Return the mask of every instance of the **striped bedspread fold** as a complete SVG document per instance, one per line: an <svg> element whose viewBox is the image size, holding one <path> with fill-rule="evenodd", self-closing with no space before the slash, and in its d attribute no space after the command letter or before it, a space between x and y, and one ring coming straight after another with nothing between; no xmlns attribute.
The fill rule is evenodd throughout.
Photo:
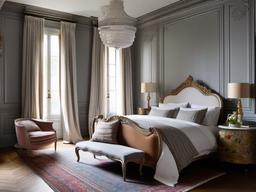
<svg viewBox="0 0 256 192"><path fill-rule="evenodd" d="M199 154L198 152L188 137L180 130L176 128L170 126L168 127L157 127L156 129L159 133L164 142L166 143L170 151L171 151L176 162L177 167L179 171L180 171L192 162L193 158Z"/></svg>

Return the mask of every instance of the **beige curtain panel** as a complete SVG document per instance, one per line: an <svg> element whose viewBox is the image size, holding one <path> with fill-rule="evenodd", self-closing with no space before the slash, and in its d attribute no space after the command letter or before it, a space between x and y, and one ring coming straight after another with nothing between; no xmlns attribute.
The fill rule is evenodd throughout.
<svg viewBox="0 0 256 192"><path fill-rule="evenodd" d="M72 23L65 22L61 22L61 33L60 37L61 41L60 45L61 49L60 75L60 96L61 102L62 116L64 124L65 129L64 130L64 140L73 143L75 143L82 140L79 123L78 112L77 88L76 63L76 43L75 34L76 24Z"/></svg>
<svg viewBox="0 0 256 192"><path fill-rule="evenodd" d="M89 132L90 138L92 135L92 125L94 117L100 114L107 115L105 114L106 108L106 88L105 84L106 80L106 55L105 46L102 44L97 27L94 27L93 32L93 38L92 59L91 80L90 98L88 122L89 126Z"/></svg>
<svg viewBox="0 0 256 192"><path fill-rule="evenodd" d="M43 112L43 69L43 49L44 27L44 19L30 16L25 16L24 26L23 47L23 54L22 77L22 116L26 118L42 118Z"/></svg>

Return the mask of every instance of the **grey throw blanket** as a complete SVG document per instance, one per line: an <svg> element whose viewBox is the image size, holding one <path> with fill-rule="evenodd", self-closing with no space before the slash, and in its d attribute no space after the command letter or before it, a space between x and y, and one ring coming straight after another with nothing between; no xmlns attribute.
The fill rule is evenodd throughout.
<svg viewBox="0 0 256 192"><path fill-rule="evenodd" d="M198 153L196 149L188 137L180 130L176 128L168 126L169 127L162 127L156 128L164 142L166 143L174 158L175 159L178 170L180 171L192 162L193 159Z"/></svg>

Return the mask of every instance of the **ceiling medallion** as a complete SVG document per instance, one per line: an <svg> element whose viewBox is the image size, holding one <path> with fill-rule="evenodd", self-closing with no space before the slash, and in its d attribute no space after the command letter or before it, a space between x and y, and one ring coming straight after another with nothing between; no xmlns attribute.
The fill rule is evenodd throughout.
<svg viewBox="0 0 256 192"><path fill-rule="evenodd" d="M99 18L99 33L103 44L109 47L121 48L125 48L129 47L133 44L135 37L136 29L135 24L136 26L136 19L129 16L127 14L124 10L124 5L123 0L111 0L110 5L104 6L103 5L102 10L103 16Z"/></svg>

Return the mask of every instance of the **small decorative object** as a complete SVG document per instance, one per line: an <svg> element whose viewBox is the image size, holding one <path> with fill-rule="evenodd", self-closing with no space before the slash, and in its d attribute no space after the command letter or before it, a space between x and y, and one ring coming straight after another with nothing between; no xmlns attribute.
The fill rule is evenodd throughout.
<svg viewBox="0 0 256 192"><path fill-rule="evenodd" d="M136 29L135 25L136 23L136 19L132 18L133 17L128 16L124 10L124 5L123 0L111 0L110 5L109 5L102 7L103 16L99 19L99 32L101 39L104 44L105 45L109 47L121 48L125 48L129 47L133 44L135 37Z"/></svg>
<svg viewBox="0 0 256 192"><path fill-rule="evenodd" d="M149 94L147 96L147 107L148 109L152 108L150 106L150 102L151 96L150 98L150 93L155 92L156 92L156 83L148 82L145 82L141 83L141 93L145 93Z"/></svg>
<svg viewBox="0 0 256 192"><path fill-rule="evenodd" d="M228 98L238 99L237 100L237 110L236 115L237 119L237 123L241 125L243 124L243 112L241 98L250 98L250 84L248 83L229 83L228 86ZM230 116L236 117L234 116L234 114Z"/></svg>
<svg viewBox="0 0 256 192"><path fill-rule="evenodd" d="M227 119L227 123L229 127L240 127L241 125L239 121L238 115L236 111L234 111L233 114L229 114Z"/></svg>

